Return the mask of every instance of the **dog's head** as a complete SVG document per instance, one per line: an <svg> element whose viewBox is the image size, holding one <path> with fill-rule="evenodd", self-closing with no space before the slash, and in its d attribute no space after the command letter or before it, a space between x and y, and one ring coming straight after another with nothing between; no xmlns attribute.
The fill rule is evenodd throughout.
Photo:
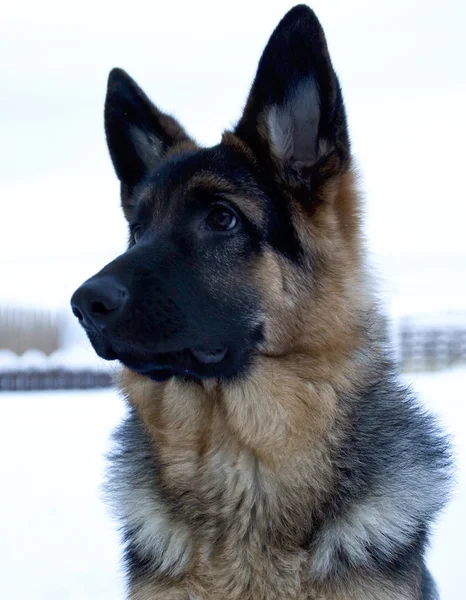
<svg viewBox="0 0 466 600"><path fill-rule="evenodd" d="M316 319L322 326L324 313L339 319L331 298L339 296L357 230L357 215L349 189L350 159L345 113L339 84L330 60L323 31L312 10L298 5L279 23L263 53L244 113L234 131L225 133L219 145L200 149L175 119L159 111L126 73L117 69L110 73L105 111L105 127L110 154L121 185L123 211L130 227L129 249L86 282L73 294L72 307L99 355L107 359L118 359L131 369L160 381L177 374L204 377L229 377L244 370L257 352L281 354L302 343L304 330Z"/></svg>

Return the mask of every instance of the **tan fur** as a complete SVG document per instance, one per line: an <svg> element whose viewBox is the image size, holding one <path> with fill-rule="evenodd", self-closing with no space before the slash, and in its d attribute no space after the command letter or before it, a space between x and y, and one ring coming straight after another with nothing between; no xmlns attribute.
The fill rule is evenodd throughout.
<svg viewBox="0 0 466 600"><path fill-rule="evenodd" d="M254 598L254 600L282 600L283 598L297 600L420 600L420 590L409 590L405 585L401 585L396 589L392 583L387 581L378 582L380 587L376 587L372 581L359 578L332 589L315 589L309 588L305 590L283 590L282 586L269 588L265 586L261 589L253 591L254 595L235 595L235 589L224 590L218 587L208 589L200 587L198 583L188 578L183 582L169 586L160 582L148 581L140 582L133 586L128 600L222 600ZM240 582L242 573L238 571L236 579Z"/></svg>
<svg viewBox="0 0 466 600"><path fill-rule="evenodd" d="M315 593L307 591L300 596L296 596L294 600L418 600L419 596L416 596L408 590L374 590L373 585L369 588L363 585L350 590L346 589L328 593L324 592L317 592ZM156 584L146 584L131 593L129 600L206 600L206 596L198 596L193 593L188 592L186 588L182 590L169 590L162 588ZM221 594L217 595L209 595L207 600L226 600L232 597ZM275 596L266 596L272 600Z"/></svg>
<svg viewBox="0 0 466 600"><path fill-rule="evenodd" d="M156 582L146 581L144 582L133 585L129 595L128 600L155 600L159 599L168 600L191 600L185 585L175 585L171 584L167 589L167 586Z"/></svg>
<svg viewBox="0 0 466 600"><path fill-rule="evenodd" d="M243 153L252 164L257 165L257 158L248 146L239 138L230 131L225 131L222 135L222 143L234 149L239 152Z"/></svg>

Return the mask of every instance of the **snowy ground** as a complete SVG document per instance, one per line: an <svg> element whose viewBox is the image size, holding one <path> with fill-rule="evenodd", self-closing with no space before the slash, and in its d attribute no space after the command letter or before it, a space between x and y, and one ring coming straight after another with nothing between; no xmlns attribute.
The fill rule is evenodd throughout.
<svg viewBox="0 0 466 600"><path fill-rule="evenodd" d="M110 431L125 413L123 404L112 391L96 392L42 393L4 393L0 395L0 476L2 483L0 521L1 540L0 553L0 598L11 600L114 600L122 597L124 588L119 562L118 535L100 497L100 486ZM458 458L458 486L454 499L438 524L429 559L431 568L440 586L443 600L464 600L466 577L463 562L466 551L466 415L464 391L466 387L466 369L409 377L427 405L440 415L447 428L455 435Z"/></svg>

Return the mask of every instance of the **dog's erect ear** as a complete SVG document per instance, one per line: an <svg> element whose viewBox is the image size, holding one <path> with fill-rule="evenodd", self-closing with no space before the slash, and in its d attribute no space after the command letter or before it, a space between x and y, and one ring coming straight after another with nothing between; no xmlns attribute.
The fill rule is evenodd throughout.
<svg viewBox="0 0 466 600"><path fill-rule="evenodd" d="M105 127L107 140L110 153L116 173L123 186L133 186L140 182L147 173L152 170L168 151L181 144L195 144L176 120L158 110L134 81L126 72L120 69L113 69L109 75L105 109Z"/></svg>
<svg viewBox="0 0 466 600"><path fill-rule="evenodd" d="M235 130L236 134L250 146L263 166L269 165L283 182L290 185L310 187L315 175L328 177L344 169L349 158L349 143L344 106L339 83L331 62L323 30L313 11L306 6L300 5L290 10L275 29L262 55L244 112Z"/></svg>

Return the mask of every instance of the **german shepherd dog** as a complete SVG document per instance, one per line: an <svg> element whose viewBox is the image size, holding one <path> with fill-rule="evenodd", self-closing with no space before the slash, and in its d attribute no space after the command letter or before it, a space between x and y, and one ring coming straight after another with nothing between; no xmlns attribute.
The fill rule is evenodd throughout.
<svg viewBox="0 0 466 600"><path fill-rule="evenodd" d="M300 5L288 12L273 33L263 53L244 112L234 130L224 133L219 145L200 148L175 119L161 112L122 69L110 72L105 110L105 127L110 154L121 185L121 202L130 230L129 249L87 281L73 294L72 307L99 356L123 363L120 386L130 411L116 435L117 446L111 458L109 490L122 526L128 579L128 598L138 600L431 600L439 597L423 560L431 522L444 504L450 478L449 448L434 419L423 411L398 377L365 264L359 199L341 90L320 24L310 8Z"/></svg>

